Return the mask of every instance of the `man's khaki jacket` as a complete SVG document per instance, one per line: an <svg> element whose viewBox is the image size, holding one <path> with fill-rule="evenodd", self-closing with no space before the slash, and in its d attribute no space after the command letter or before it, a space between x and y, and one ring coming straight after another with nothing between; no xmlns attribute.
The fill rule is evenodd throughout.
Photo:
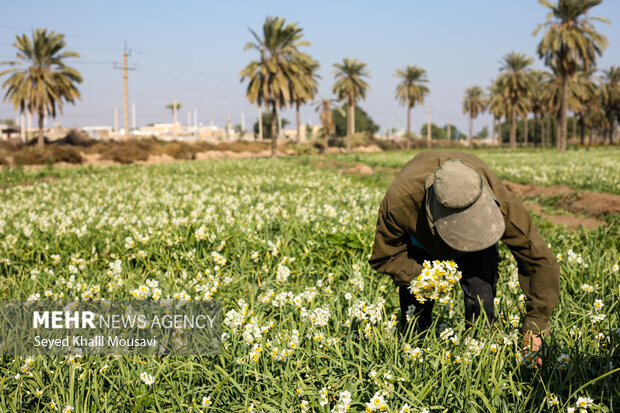
<svg viewBox="0 0 620 413"><path fill-rule="evenodd" d="M499 204L505 223L505 231L500 240L510 249L517 262L520 286L526 297L526 315L523 330L538 333L549 330L549 319L559 297L559 266L531 219L530 215L521 202L504 185L485 163L474 155L456 151L433 150L420 153L407 163L388 189L379 209L374 245L369 263L378 272L391 275L397 286L407 285L422 271L422 263L415 261L408 253L411 234L432 257L443 260L457 258L461 253L450 248L430 227L425 210L425 179L446 160L458 159L479 172L486 181Z"/></svg>

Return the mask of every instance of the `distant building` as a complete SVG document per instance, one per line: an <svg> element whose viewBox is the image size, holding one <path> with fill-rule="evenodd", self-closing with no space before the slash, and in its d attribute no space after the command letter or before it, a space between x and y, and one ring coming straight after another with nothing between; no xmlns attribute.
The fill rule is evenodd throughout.
<svg viewBox="0 0 620 413"><path fill-rule="evenodd" d="M102 140L103 139L110 139L114 138L114 132L112 126L87 126L82 128L82 132L83 131L92 139Z"/></svg>

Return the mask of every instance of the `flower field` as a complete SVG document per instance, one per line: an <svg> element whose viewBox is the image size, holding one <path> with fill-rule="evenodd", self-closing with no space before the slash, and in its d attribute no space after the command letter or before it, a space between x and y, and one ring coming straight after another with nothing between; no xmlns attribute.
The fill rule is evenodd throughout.
<svg viewBox="0 0 620 413"><path fill-rule="evenodd" d="M523 295L518 285L515 261L502 245L496 310L500 317L491 330L464 331L462 291L454 287L445 303L435 306L433 330L423 336L398 331L398 293L390 278L372 271L367 263L374 237L377 210L389 181L345 176L331 170L313 168L307 158L183 162L143 167L77 168L63 172L60 178L0 189L0 294L3 299L160 300L220 300L223 305L224 330L221 354L214 356L71 356L0 357L0 411L125 412L155 411L254 412L409 412L492 411L496 412L615 411L620 407L620 310L620 237L618 216L606 216L607 225L594 230L571 232L535 217L535 222L561 265L561 295L552 319L553 333L545 342L543 368L532 368L533 355L522 349L519 329L524 313ZM619 150L544 152L545 162L528 152L479 154L503 179L547 185L558 184L600 192L619 193ZM336 157L394 168L402 167L413 153L384 153Z"/></svg>

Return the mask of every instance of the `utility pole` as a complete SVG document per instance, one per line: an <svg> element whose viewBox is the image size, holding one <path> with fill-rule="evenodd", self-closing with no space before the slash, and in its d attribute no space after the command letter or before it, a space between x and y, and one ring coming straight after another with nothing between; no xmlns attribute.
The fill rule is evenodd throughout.
<svg viewBox="0 0 620 413"><path fill-rule="evenodd" d="M128 106L128 86L127 63L127 59L128 57L126 45L125 44L125 49L123 55L123 71L124 103L124 121L125 137L128 138L129 136L129 129Z"/></svg>
<svg viewBox="0 0 620 413"><path fill-rule="evenodd" d="M197 139L198 139L198 129L197 112L197 108L194 108L194 138Z"/></svg>
<svg viewBox="0 0 620 413"><path fill-rule="evenodd" d="M230 114L227 115L226 128L226 138L227 140L230 139L231 125L231 119Z"/></svg>
<svg viewBox="0 0 620 413"><path fill-rule="evenodd" d="M430 149L431 145L431 110L429 106L427 109L427 145Z"/></svg>
<svg viewBox="0 0 620 413"><path fill-rule="evenodd" d="M123 90L124 112L124 125L125 137L128 138L129 136L129 116L128 93L128 70L135 70L135 68L129 68L127 65L127 61L128 57L131 53L127 51L127 43L125 43L125 47L123 55L123 63L122 67L118 67L115 62L114 67L116 69L123 69Z"/></svg>
<svg viewBox="0 0 620 413"><path fill-rule="evenodd" d="M115 140L118 139L118 108L115 107L114 110L114 138Z"/></svg>
<svg viewBox="0 0 620 413"><path fill-rule="evenodd" d="M244 112L242 112L241 117L241 125L242 135L244 134L245 130L245 119ZM243 138L243 136L240 137Z"/></svg>
<svg viewBox="0 0 620 413"><path fill-rule="evenodd" d="M256 105L258 106L258 140L261 141L263 140L263 133L262 114L262 110L260 105Z"/></svg>
<svg viewBox="0 0 620 413"><path fill-rule="evenodd" d="M451 126L448 122L447 129L447 134L448 140L451 140Z"/></svg>
<svg viewBox="0 0 620 413"><path fill-rule="evenodd" d="M188 132L190 131L191 127L191 111L188 111L187 114L187 128Z"/></svg>

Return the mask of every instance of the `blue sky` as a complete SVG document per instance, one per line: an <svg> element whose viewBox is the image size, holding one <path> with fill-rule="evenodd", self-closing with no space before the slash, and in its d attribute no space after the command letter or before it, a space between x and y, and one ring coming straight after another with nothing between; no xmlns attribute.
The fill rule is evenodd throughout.
<svg viewBox="0 0 620 413"><path fill-rule="evenodd" d="M197 109L199 122L207 125L212 118L216 125L223 126L229 114L233 124L240 123L243 113L247 130L256 119L256 108L245 99L245 85L240 83L238 73L257 54L242 49L252 38L248 28L259 32L267 15L281 16L300 24L311 46L305 49L321 63L318 98L332 97L333 64L348 56L366 62L371 75L367 99L360 104L384 130L389 127L405 128L407 110L393 98L397 80L393 75L396 69L413 63L427 70L430 92L424 106L413 109L412 128L417 132L426 120L427 107L431 110L433 122L442 125L449 122L466 132L468 120L461 110L463 91L471 85L488 86L498 72L501 58L510 51L523 52L536 59L536 67L543 68L534 51L542 35L532 36L535 26L545 20L546 9L533 0L357 1L248 1L240 2L190 1L61 1L21 0L4 4L0 31L0 61L11 60L16 52L12 44L16 35L41 27L66 34L67 50L79 51L82 58L67 60L82 73L84 81L79 87L82 97L75 106L68 104L58 120L63 126L112 125L114 107L118 107L121 124L123 103L121 71L113 68L121 63L125 41L130 51L129 64L137 69L129 73L129 100L136 105L137 126L153 122L171 122L171 113L163 107L174 99L181 101L180 122L186 123L188 110ZM607 0L592 10L592 15L609 18L611 24L596 23L597 28L611 43L597 63L600 69L620 64L620 0ZM302 122L318 123L318 116L313 106L302 108ZM486 114L475 120L474 131L491 125L492 118ZM16 114L8 103L1 102L0 118L14 118ZM294 111L286 111L283 116L294 123Z"/></svg>

